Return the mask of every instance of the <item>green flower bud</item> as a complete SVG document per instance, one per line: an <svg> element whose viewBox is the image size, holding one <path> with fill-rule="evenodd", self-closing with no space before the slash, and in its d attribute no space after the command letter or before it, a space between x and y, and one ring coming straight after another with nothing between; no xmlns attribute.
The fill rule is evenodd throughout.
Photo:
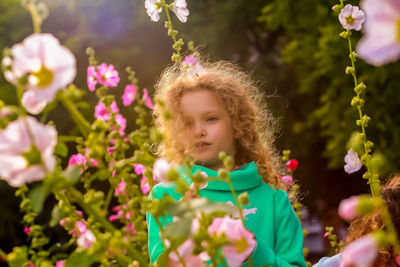
<svg viewBox="0 0 400 267"><path fill-rule="evenodd" d="M345 70L345 73L348 74L352 74L352 76L355 72L353 67L347 66Z"/></svg>
<svg viewBox="0 0 400 267"><path fill-rule="evenodd" d="M345 39L347 39L351 34L351 32L349 31L344 31L340 33L339 36Z"/></svg>
<svg viewBox="0 0 400 267"><path fill-rule="evenodd" d="M172 25L170 21L166 21L165 24L165 28L169 28L168 29L172 28Z"/></svg>
<svg viewBox="0 0 400 267"><path fill-rule="evenodd" d="M365 84L361 82L361 83L358 84L354 89L354 90L357 94L361 94L365 92L366 88Z"/></svg>
<svg viewBox="0 0 400 267"><path fill-rule="evenodd" d="M372 234L374 238L375 238L377 242L379 247L382 247L386 245L390 239L390 237L388 237L388 234L381 230L377 230L372 233Z"/></svg>
<svg viewBox="0 0 400 267"><path fill-rule="evenodd" d="M218 172L218 177L224 180L226 180L228 177L228 172L226 170L222 169L221 168Z"/></svg>
<svg viewBox="0 0 400 267"><path fill-rule="evenodd" d="M179 54L174 53L171 58L173 62L174 61L179 61L180 59L181 58Z"/></svg>
<svg viewBox="0 0 400 267"><path fill-rule="evenodd" d="M223 161L224 161L226 157L226 153L222 151L220 153L219 151L218 158Z"/></svg>
<svg viewBox="0 0 400 267"><path fill-rule="evenodd" d="M249 198L247 190L246 192L241 193L239 196L239 200L242 205L247 205L249 202Z"/></svg>
<svg viewBox="0 0 400 267"><path fill-rule="evenodd" d="M177 171L175 169L171 168L167 173L167 180L172 182L173 181L177 181L175 180L179 179L179 175Z"/></svg>
<svg viewBox="0 0 400 267"><path fill-rule="evenodd" d="M356 208L356 212L360 215L365 215L370 213L374 211L375 207L374 202L369 196L360 196L359 199L358 204Z"/></svg>

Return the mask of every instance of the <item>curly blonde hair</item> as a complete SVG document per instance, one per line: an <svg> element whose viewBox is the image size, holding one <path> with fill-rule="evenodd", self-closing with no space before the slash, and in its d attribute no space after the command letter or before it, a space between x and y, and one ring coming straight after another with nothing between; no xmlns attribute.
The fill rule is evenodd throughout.
<svg viewBox="0 0 400 267"><path fill-rule="evenodd" d="M180 100L184 94L198 90L208 90L214 93L227 111L231 119L234 133L236 151L234 156L235 166L240 166L254 160L265 182L278 188L285 188L280 183L279 177L285 173L280 157L273 145L276 128L275 123L270 111L265 108L262 102L263 96L249 75L233 64L225 61L213 62L201 62L201 68L195 73L184 72L178 64L165 69L156 85L156 91L155 98L161 100L164 106L157 105L153 112L155 124L164 137L163 141L158 147L158 154L177 164L182 163L187 154L187 148L182 142L183 125L180 115ZM173 119L166 119L163 113L167 109L170 113Z"/></svg>
<svg viewBox="0 0 400 267"><path fill-rule="evenodd" d="M358 217L352 221L348 229L348 234L346 238L346 245L361 237L370 233L375 230L385 228L379 211L372 212L374 213ZM387 203L390 215L394 224L398 237L400 237L400 175L397 175L389 180L382 188L382 193L386 203ZM395 257L400 255L395 255L394 250L392 246L387 246L387 247L379 249L377 258L374 263L375 267L386 266L392 267L398 266L395 261Z"/></svg>

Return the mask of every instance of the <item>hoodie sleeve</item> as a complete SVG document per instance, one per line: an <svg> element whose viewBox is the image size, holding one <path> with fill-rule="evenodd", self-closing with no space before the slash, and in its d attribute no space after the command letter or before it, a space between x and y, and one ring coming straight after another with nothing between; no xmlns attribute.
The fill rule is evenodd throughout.
<svg viewBox="0 0 400 267"><path fill-rule="evenodd" d="M275 210L275 214L274 218L275 226L274 248L271 248L265 245L262 240L257 240L257 245L252 255L253 265L256 266L260 266L267 265L271 267L287 267L298 266L305 267L307 266L304 258L303 249L303 232L299 221L290 203L286 193L278 189L275 193L273 207L270 207ZM243 264L243 266L249 266L248 261Z"/></svg>

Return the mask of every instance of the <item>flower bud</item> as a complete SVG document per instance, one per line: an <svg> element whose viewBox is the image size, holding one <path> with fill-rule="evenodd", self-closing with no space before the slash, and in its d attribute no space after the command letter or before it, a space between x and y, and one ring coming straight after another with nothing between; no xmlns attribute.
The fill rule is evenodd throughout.
<svg viewBox="0 0 400 267"><path fill-rule="evenodd" d="M218 175L221 179L226 180L228 178L228 174L226 170L222 169L221 168L218 172Z"/></svg>
<svg viewBox="0 0 400 267"><path fill-rule="evenodd" d="M287 161L286 165L288 169L293 171L297 169L298 165L298 161L296 159L292 159L292 160Z"/></svg>
<svg viewBox="0 0 400 267"><path fill-rule="evenodd" d="M347 66L345 70L345 73L348 74L354 74L354 72L355 72L353 67Z"/></svg>
<svg viewBox="0 0 400 267"><path fill-rule="evenodd" d="M246 192L241 193L239 196L239 200L242 205L247 205L249 202L249 198L247 190Z"/></svg>

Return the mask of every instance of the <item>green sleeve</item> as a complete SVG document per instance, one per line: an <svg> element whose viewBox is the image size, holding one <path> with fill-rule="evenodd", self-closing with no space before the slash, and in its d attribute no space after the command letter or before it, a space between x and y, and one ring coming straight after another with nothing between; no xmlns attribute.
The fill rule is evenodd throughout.
<svg viewBox="0 0 400 267"><path fill-rule="evenodd" d="M160 230L158 225L154 217L147 211L146 217L148 232L148 243L150 258L150 262L152 263L156 262L159 256L163 253L164 249L160 235ZM149 199L161 199L166 192L163 188L159 186L155 186L149 195ZM160 222L163 228L169 223L172 222L172 217L167 215L166 217L160 218Z"/></svg>
<svg viewBox="0 0 400 267"><path fill-rule="evenodd" d="M306 267L306 265L303 253L303 232L299 221L291 205L285 192L279 190L275 192L274 204L275 216L275 238L274 236L275 243L275 247L272 249L265 245L262 240L257 240L257 245L252 255L253 262L254 266L261 266L266 265L272 267L282 267L297 266ZM244 262L243 266L248 266L248 262Z"/></svg>

